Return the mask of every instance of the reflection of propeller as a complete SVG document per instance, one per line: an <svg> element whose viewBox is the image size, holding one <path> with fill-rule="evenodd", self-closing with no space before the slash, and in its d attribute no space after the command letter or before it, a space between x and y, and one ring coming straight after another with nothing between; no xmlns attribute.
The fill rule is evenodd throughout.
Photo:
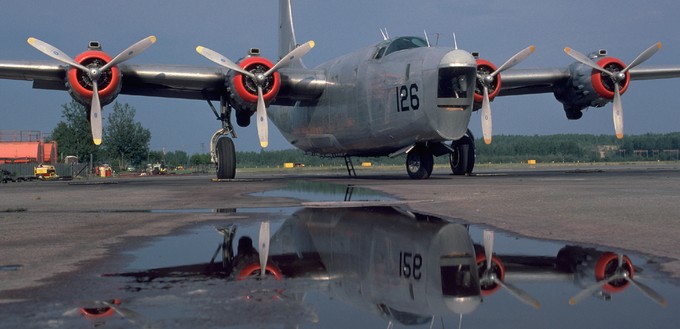
<svg viewBox="0 0 680 329"><path fill-rule="evenodd" d="M486 261L484 271L480 277L480 284L485 285L490 285L495 284L499 285L507 290L515 297L521 301L536 308L540 308L540 302L522 290L510 284L503 281L494 270L494 265L492 260L493 256L493 249L494 235L493 231L484 230L483 235L483 239Z"/></svg>
<svg viewBox="0 0 680 329"><path fill-rule="evenodd" d="M654 55L661 47L661 43L657 42L644 51L622 70L617 72L607 70L594 62L587 56L573 49L566 47L564 50L567 54L579 62L605 74L610 77L614 87L613 110L613 120L617 138L619 139L623 138L623 119L622 106L620 98L621 94L621 82L626 80L627 75L626 73L631 69L644 62Z"/></svg>
<svg viewBox="0 0 680 329"><path fill-rule="evenodd" d="M629 259L622 254L618 254L617 259L617 267L614 272L614 274L599 281L589 286L582 290L570 299L569 302L572 306L581 301L588 296L601 289L606 285L619 280L624 280L636 287L646 296L662 306L666 306L667 302L663 297L651 288L633 279L633 274L626 266L632 266Z"/></svg>
<svg viewBox="0 0 680 329"><path fill-rule="evenodd" d="M100 68L93 65L87 67L78 63L69 56L54 46L32 37L27 40L29 44L45 54L61 62L78 69L84 72L91 81L93 94L91 101L90 120L93 141L96 145L100 145L102 140L102 130L101 103L99 97L99 93L98 82L104 72L117 65L134 57L142 52L156 41L156 36L150 36L129 47Z"/></svg>
<svg viewBox="0 0 680 329"><path fill-rule="evenodd" d="M494 82L495 76L519 63L534 52L535 46L532 45L522 50L513 56L492 73L485 75L478 75L478 79L483 87L483 98L481 110L483 136L486 144L490 144L492 139L492 120L489 95L489 88L492 84Z"/></svg>
<svg viewBox="0 0 680 329"><path fill-rule="evenodd" d="M270 228L269 221L263 221L260 225L259 240L258 244L259 248L258 252L259 252L260 263L261 269L261 276L263 277L265 276L267 261L269 253L270 233Z"/></svg>
<svg viewBox="0 0 680 329"><path fill-rule="evenodd" d="M263 73L253 73L245 70L224 56L210 49L200 46L196 47L197 52L212 61L229 69L244 75L251 79L257 87L257 126L260 143L263 148L268 146L268 122L265 101L263 95L263 87L268 77L282 67L286 66L292 61L303 56L313 48L315 44L313 40L308 42L294 49L280 60L274 66Z"/></svg>

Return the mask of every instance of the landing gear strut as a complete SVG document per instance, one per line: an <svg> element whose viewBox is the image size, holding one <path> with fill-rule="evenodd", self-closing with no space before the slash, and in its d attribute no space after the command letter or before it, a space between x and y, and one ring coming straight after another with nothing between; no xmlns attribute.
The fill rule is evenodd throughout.
<svg viewBox="0 0 680 329"><path fill-rule="evenodd" d="M216 174L218 179L233 179L235 176L236 165L235 148L232 139L237 137L230 120L231 114L231 109L227 103L225 98L221 96L220 105L220 110L219 114L210 101L208 103L218 119L222 124L222 128L215 133L211 139L211 159L216 165Z"/></svg>
<svg viewBox="0 0 680 329"><path fill-rule="evenodd" d="M462 138L457 141L453 141L451 147L453 150L449 157L449 161L453 175L468 175L472 173L475 162L475 153L474 138L471 132L469 130Z"/></svg>

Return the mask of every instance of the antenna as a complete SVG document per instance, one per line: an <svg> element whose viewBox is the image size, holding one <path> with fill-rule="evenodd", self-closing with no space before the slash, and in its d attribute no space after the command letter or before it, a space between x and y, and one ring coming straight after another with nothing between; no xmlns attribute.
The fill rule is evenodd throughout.
<svg viewBox="0 0 680 329"><path fill-rule="evenodd" d="M456 36L455 32L453 33L454 49L458 50L458 48Z"/></svg>
<svg viewBox="0 0 680 329"><path fill-rule="evenodd" d="M385 40L389 39L389 35L387 29L388 28L385 28L381 29L381 32L383 36L384 40Z"/></svg>
<svg viewBox="0 0 680 329"><path fill-rule="evenodd" d="M431 47L427 32L425 31L427 30L424 30L424 34L427 44L428 47Z"/></svg>

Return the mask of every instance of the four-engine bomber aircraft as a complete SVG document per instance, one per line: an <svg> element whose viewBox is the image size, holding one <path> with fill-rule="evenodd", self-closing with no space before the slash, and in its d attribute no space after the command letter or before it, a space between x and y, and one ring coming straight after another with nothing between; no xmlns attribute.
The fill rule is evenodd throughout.
<svg viewBox="0 0 680 329"><path fill-rule="evenodd" d="M280 0L279 61L275 64L259 55L259 49L251 49L247 57L235 62L206 47L196 47L197 52L221 66L136 65L123 63L142 52L157 40L153 36L143 39L113 58L103 52L98 42L90 42L89 49L73 59L54 46L34 38L28 38L29 44L61 63L0 60L0 78L33 81L33 88L67 90L73 98L89 108L93 140L97 144L101 143L102 133L101 107L123 94L206 100L222 124L211 140L211 151L217 166L217 177L223 179L234 178L236 165L234 145L230 137L236 137L231 120L232 109L239 126L248 126L254 113L262 148L268 145L268 116L292 145L314 155L345 157L350 170L352 156L398 156L406 153L406 168L410 177L418 179L429 178L433 168L434 156L449 155L452 171L458 175L472 172L475 160L474 139L468 128L472 111L481 110L484 141L490 144L492 132L490 103L496 96L544 93L552 92L563 105L568 119L579 119L584 109L613 103L613 119L617 137L623 138L623 118L621 98L632 80L672 78L680 77L680 65L637 68L661 48L661 43L654 44L628 64L601 51L586 55L567 47L564 51L577 61L565 68L521 69L509 70L535 51L533 45L522 50L499 67L464 50L430 46L428 38L412 37L389 38L384 32L384 41L322 64L314 69L306 68L300 58L315 46L313 40L298 46L294 33L290 0ZM212 105L212 101L220 101L219 111Z"/></svg>

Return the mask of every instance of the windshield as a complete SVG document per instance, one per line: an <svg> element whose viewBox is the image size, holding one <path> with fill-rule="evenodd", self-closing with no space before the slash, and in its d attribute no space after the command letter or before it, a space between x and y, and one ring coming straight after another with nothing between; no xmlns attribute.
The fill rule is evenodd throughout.
<svg viewBox="0 0 680 329"><path fill-rule="evenodd" d="M418 37L400 37L393 40L387 42L379 47L379 49L375 57L377 59L395 52L407 49L423 47L427 47L428 46L427 42L423 39Z"/></svg>

